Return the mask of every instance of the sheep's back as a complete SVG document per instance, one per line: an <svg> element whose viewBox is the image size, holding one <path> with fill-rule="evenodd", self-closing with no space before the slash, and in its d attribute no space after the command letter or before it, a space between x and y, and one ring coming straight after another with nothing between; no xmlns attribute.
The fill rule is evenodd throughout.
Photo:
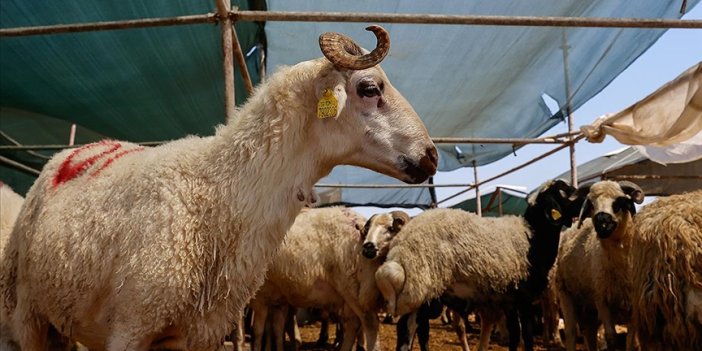
<svg viewBox="0 0 702 351"><path fill-rule="evenodd" d="M639 232L632 247L633 275L632 304L636 327L645 346L652 341L684 349L702 349L702 274L702 190L691 193L660 198L648 205L635 217L635 223Z"/></svg>
<svg viewBox="0 0 702 351"><path fill-rule="evenodd" d="M451 209L434 209L420 214L407 224L392 244L387 260L397 261L404 268L406 279L402 294L414 301L422 301L439 295L452 285L458 283L465 285L471 291L458 294L476 301L491 298L494 294L515 287L519 281L525 278L528 265L526 254L528 250L530 233L525 221L520 217L509 216L498 218L481 217L461 210Z"/></svg>

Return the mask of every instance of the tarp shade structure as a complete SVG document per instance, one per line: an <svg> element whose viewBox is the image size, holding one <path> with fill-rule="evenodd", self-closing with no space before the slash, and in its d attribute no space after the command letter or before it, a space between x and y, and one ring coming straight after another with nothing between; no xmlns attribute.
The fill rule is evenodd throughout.
<svg viewBox="0 0 702 351"><path fill-rule="evenodd" d="M23 144L67 144L70 123L75 123L92 131L78 130L76 142L88 142L104 137L133 141L171 140L190 134L212 135L216 125L224 122L224 84L220 28L212 24L5 38L0 39L0 129ZM0 23L2 28L188 15L215 12L215 0L88 1L84 0L2 0ZM254 83L258 82L262 48L265 41L262 23L242 22L235 26ZM231 3L241 9L266 9L263 1L238 0ZM29 155L3 152L3 156L31 163L40 170L43 159L28 160ZM239 73L235 67L237 100L241 104L246 98L246 92ZM3 166L0 170L0 179L19 178L18 173ZM28 178L18 183L6 181L23 193L32 179ZM23 121L26 115L33 116L31 121ZM9 144L5 138L0 137L2 144Z"/></svg>
<svg viewBox="0 0 702 351"><path fill-rule="evenodd" d="M481 195L481 200L482 216L487 217L500 217L499 203L502 202L502 215L523 215L527 207L526 195L518 192L514 192L508 189L499 188L487 194ZM452 208L456 208L475 213L477 213L477 202L475 197L450 206Z"/></svg>
<svg viewBox="0 0 702 351"><path fill-rule="evenodd" d="M212 135L215 125L224 122L222 70L219 27L211 25L186 26L0 39L0 128L23 144L65 143L63 131L55 133L59 140L37 139L32 129L5 127L5 111L15 111L75 123L103 136L134 141L167 140L190 134ZM433 136L473 137L535 137L562 121L566 101L563 68L563 39L567 44L573 108L577 108L603 88L654 42L665 30L425 25L385 25L392 37L392 50L383 65L394 85L405 95L422 117ZM475 0L455 2L382 1L354 1L272 0L268 2L239 0L232 3L242 9L313 11L334 11L595 17L679 18L680 1L641 0L635 4L613 0L590 2L571 0L555 2L546 0L489 2ZM186 15L214 11L214 0L89 1L85 0L2 0L0 27L9 27ZM253 76L257 77L260 47L267 39L268 69L321 56L316 37L325 31L338 31L351 35L367 48L375 44L371 34L362 30L364 24L268 22L264 37L259 24L241 22L235 26ZM385 206L428 206L431 202L428 190L341 189L340 202L350 204L373 204ZM440 169L446 171L473 164L484 165L513 152L509 145L442 145ZM339 166L322 183L390 183L395 181L371 172ZM560 106L551 111L542 96L550 96ZM689 0L686 9L691 10L700 0ZM237 77L237 92L245 91ZM0 167L0 179L7 171Z"/></svg>
<svg viewBox="0 0 702 351"><path fill-rule="evenodd" d="M527 138L536 137L562 121L567 103L564 72L564 40L567 47L572 110L576 109L601 90L658 39L665 30L601 28L566 28L383 24L390 34L392 43L390 53L382 64L392 83L413 105L434 137L464 137ZM681 1L642 0L634 3L615 0L589 1L567 0L554 2L549 0L512 1L371 1L268 0L268 8L272 11L324 11L544 16L655 18L680 18ZM320 56L319 48L310 35L329 31L338 31L351 36L367 49L375 45L374 37L364 30L365 23L325 23L269 22L265 25L268 44L268 69L273 70L280 65L287 65ZM442 145L440 149L440 171L447 171L471 165L474 160L481 166L495 161L513 152L511 145ZM390 206L431 203L428 190L342 189L341 203ZM338 167L321 183L398 183L374 173L350 167ZM700 1L687 1L687 10L692 9ZM559 106L551 110L546 100L552 100Z"/></svg>
<svg viewBox="0 0 702 351"><path fill-rule="evenodd" d="M581 127L583 133L589 142L601 142L606 135L611 135L621 143L628 145L647 145L662 147L683 142L702 132L702 61L687 70L675 79L666 84L644 99L617 113L599 118L593 124Z"/></svg>
<svg viewBox="0 0 702 351"><path fill-rule="evenodd" d="M646 195L659 196L665 196L702 189L702 180L695 178L702 175L702 158L691 162L663 165L652 161L642 154L634 147L627 148L598 157L577 167L578 176L581 183L606 179L615 180L629 180L639 185ZM662 179L640 179L635 176L647 176L649 175L660 176ZM557 177L564 179L570 179L570 170Z"/></svg>

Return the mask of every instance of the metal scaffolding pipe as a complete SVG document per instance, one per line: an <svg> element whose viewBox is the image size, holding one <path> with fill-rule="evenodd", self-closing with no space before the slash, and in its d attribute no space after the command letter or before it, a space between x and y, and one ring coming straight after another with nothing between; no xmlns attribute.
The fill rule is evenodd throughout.
<svg viewBox="0 0 702 351"><path fill-rule="evenodd" d="M422 14L376 13L326 12L294 12L272 11L240 11L231 13L236 21L280 21L303 22L346 22L422 24L471 25L520 26L563 27L601 27L624 28L656 28L660 29L673 28L702 28L702 20L656 19L634 18L593 18L571 17L544 17L520 16L462 15Z"/></svg>
<svg viewBox="0 0 702 351"><path fill-rule="evenodd" d="M533 159L522 164L512 168L497 175L482 181L475 185L479 186L484 184L495 180L506 175L514 172L534 163L555 153L569 146L570 142L559 146ZM469 188L464 190L450 196L438 202L437 204L440 204L454 198L467 192L473 188ZM583 135L579 135L571 141L574 143L578 141L584 137Z"/></svg>
<svg viewBox="0 0 702 351"><path fill-rule="evenodd" d="M561 48L563 52L564 82L565 86L566 106L565 105L566 111L565 111L567 118L568 132L572 134L573 130L574 118L572 114L572 98L569 63L569 57L568 55L570 46L568 44L565 29L562 34L562 44ZM576 157L575 143L570 143L569 148L571 185L578 188L578 181ZM572 140L573 136L572 135L568 138Z"/></svg>
<svg viewBox="0 0 702 351"><path fill-rule="evenodd" d="M235 113L236 107L235 99L234 70L234 61L233 56L234 52L233 33L233 23L231 19L228 15L230 8L230 4L229 0L216 0L218 16L221 20L221 37L223 58L222 59L224 79L224 103L226 120L228 121L232 119Z"/></svg>
<svg viewBox="0 0 702 351"><path fill-rule="evenodd" d="M119 21L110 21L83 23L65 24L25 27L7 28L0 29L0 37L9 37L39 35L69 33L102 31L107 30L117 30L138 28L157 27L174 26L198 24L213 23L218 21L217 16L211 12L207 14L194 15L165 18L146 18L133 20Z"/></svg>
<svg viewBox="0 0 702 351"><path fill-rule="evenodd" d="M388 189L397 188L437 188L460 187L470 187L474 185L472 184L407 184L330 184L325 183L321 184L316 184L315 187L322 188L378 188L382 189L384 188Z"/></svg>
<svg viewBox="0 0 702 351"><path fill-rule="evenodd" d="M38 176L40 173L40 171L33 168L25 165L21 163L0 155L0 163L4 163L17 169L24 172L34 175Z"/></svg>
<svg viewBox="0 0 702 351"><path fill-rule="evenodd" d="M235 21L285 21L308 22L363 22L417 24L476 25L511 26L570 27L584 27L597 28L601 27L618 28L644 28L659 29L678 28L689 29L702 28L702 20L623 18L542 17L524 16L449 15L433 14L360 13L330 12L292 12L270 11L235 11L229 13L229 17ZM149 18L121 21L112 21L9 28L0 29L0 37L22 36L112 30L152 27L212 23L217 22L219 18L212 13L199 15L183 16L167 18Z"/></svg>
<svg viewBox="0 0 702 351"><path fill-rule="evenodd" d="M235 27L232 27L233 45L233 52L238 67L248 94L248 96L252 96L254 89L253 84L246 63L245 57L241 48L240 42L237 35Z"/></svg>

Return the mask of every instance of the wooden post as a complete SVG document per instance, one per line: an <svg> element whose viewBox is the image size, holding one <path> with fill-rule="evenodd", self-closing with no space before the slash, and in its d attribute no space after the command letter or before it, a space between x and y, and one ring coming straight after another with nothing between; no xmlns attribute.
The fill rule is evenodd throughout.
<svg viewBox="0 0 702 351"><path fill-rule="evenodd" d="M231 5L229 0L216 0L217 9L219 17L222 42L223 63L225 99L225 114L227 122L233 117L235 112L235 97L233 47L233 32L232 21L229 15Z"/></svg>
<svg viewBox="0 0 702 351"><path fill-rule="evenodd" d="M497 187L496 192L497 190L498 198L498 214L501 218L503 216L503 212L502 195L502 189L501 187Z"/></svg>
<svg viewBox="0 0 702 351"><path fill-rule="evenodd" d="M572 134L573 130L572 99L570 86L569 67L568 52L569 46L567 42L566 32L565 29L562 33L562 43L564 70L565 87L566 103L565 110L567 118L568 128L568 133L571 133L569 137L569 141L573 142L573 138ZM571 177L571 183L573 187L578 187L577 167L575 149L575 143L571 143L569 146L570 161Z"/></svg>
<svg viewBox="0 0 702 351"><path fill-rule="evenodd" d="M477 167L476 162L475 160L472 161L474 173L474 179L476 198L476 212L478 216L482 216L482 207L480 195L479 183Z"/></svg>
<svg viewBox="0 0 702 351"><path fill-rule="evenodd" d="M233 44L233 54L236 59L236 62L239 69L246 89L249 97L253 94L253 84L246 63L244 55L241 48L237 33L235 28L232 28ZM238 11L238 8L235 8L234 11Z"/></svg>
<svg viewBox="0 0 702 351"><path fill-rule="evenodd" d="M71 146L73 146L75 141L76 128L76 124L72 124L71 127L69 137L69 141L68 145Z"/></svg>

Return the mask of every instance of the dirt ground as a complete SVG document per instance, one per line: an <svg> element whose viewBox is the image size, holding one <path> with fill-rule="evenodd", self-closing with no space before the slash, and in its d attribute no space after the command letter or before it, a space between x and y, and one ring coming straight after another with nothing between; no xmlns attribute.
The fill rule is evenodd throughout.
<svg viewBox="0 0 702 351"><path fill-rule="evenodd" d="M430 345L430 350L435 351L460 351L461 347L458 343L456 334L451 325L444 325L438 320L431 320ZM332 350L331 340L333 340L334 334L334 330L333 325L330 329L330 343L325 347L319 347L315 346L315 342L319 334L319 323L300 328L301 336L303 341L302 350L311 350L315 351ZM381 324L380 335L381 346L382 350L389 351L395 350L396 335L394 324ZM499 351L508 351L506 344L498 344L496 336L492 336L488 350ZM540 337L537 337L535 341L535 350L539 351L554 350L561 350L561 348L552 346L548 348L544 346ZM467 335L469 335L469 345L473 351L477 348L478 340L478 332L472 332ZM583 345L579 343L577 351L586 350ZM413 345L413 350L420 350L415 340L415 345ZM477 324L472 327L477 329Z"/></svg>

